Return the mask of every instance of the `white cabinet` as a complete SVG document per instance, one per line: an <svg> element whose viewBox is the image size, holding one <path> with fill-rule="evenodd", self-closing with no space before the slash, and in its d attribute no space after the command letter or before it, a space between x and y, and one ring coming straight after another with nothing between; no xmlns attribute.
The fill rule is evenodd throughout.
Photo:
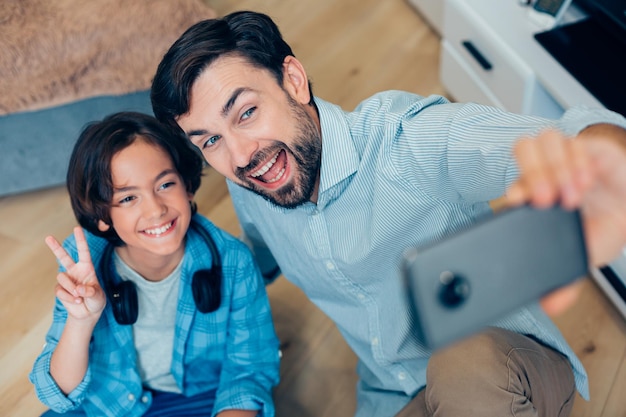
<svg viewBox="0 0 626 417"><path fill-rule="evenodd" d="M533 22L523 22L527 17L521 8L514 0L487 1L448 0L445 8L441 60L441 80L455 101L470 101L493 105L513 112L551 117L559 117L563 112L563 107L556 102L537 78L533 69L523 58L513 46L506 42L507 37L498 31L500 25L491 20L500 20L508 22L505 29L515 31L516 27L515 20L522 20L523 25ZM514 7L505 7L502 3L512 3ZM518 36L525 36L525 32L518 32ZM486 10L481 9L482 5Z"/></svg>
<svg viewBox="0 0 626 417"><path fill-rule="evenodd" d="M411 5L416 8L419 13L425 18L427 22L437 33L441 34L443 25L445 0L407 0Z"/></svg>
<svg viewBox="0 0 626 417"><path fill-rule="evenodd" d="M560 116L566 108L576 105L603 106L535 40L533 35L543 30L529 14L529 8L520 4L519 0L446 0L441 2L444 6L440 71L442 83L454 100L464 102L469 101L492 105L514 112L555 118Z"/></svg>

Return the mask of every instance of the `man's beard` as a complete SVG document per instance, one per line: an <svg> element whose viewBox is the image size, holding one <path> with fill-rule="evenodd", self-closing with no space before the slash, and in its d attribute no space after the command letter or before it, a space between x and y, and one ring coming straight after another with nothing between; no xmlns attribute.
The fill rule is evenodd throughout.
<svg viewBox="0 0 626 417"><path fill-rule="evenodd" d="M289 147L282 142L276 141L276 144L258 152L246 167L237 169L236 175L243 184L242 185L276 205L288 209L295 208L310 200L315 188L320 168L322 145L321 135L314 121L306 111L297 104L292 98L288 96L293 119L300 123L293 145ZM248 179L249 167L255 167L270 155L277 153L281 148L296 161L292 169L294 180L275 191L267 191Z"/></svg>

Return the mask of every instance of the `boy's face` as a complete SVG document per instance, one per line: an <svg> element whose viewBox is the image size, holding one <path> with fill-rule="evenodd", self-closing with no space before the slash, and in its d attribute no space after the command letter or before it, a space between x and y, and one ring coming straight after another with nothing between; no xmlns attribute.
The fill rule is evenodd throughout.
<svg viewBox="0 0 626 417"><path fill-rule="evenodd" d="M214 62L196 79L191 90L189 112L179 117L176 121L187 134L193 144L200 149L209 165L228 178L262 196L275 204L288 208L297 206L308 201L315 201L321 156L321 137L314 109L307 104L309 100L308 80L299 63L292 57L286 58L284 66L285 81L282 88L269 71L255 67L242 58L235 56L223 56Z"/></svg>
<svg viewBox="0 0 626 417"><path fill-rule="evenodd" d="M185 185L175 168L168 154L160 148L150 144L139 138L133 144L114 155L111 161L111 174L113 185L112 205L110 215L113 227L125 245L120 250L123 259L136 267L138 262L150 262L157 266L163 262L180 260L184 251L185 236L191 220L191 209L190 202L193 196L187 192ZM99 226L102 231L109 227L101 221Z"/></svg>

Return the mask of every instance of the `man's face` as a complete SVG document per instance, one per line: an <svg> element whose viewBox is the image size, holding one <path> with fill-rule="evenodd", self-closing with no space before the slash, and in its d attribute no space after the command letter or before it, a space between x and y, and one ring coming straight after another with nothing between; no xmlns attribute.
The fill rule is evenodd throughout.
<svg viewBox="0 0 626 417"><path fill-rule="evenodd" d="M254 67L241 57L225 56L215 61L199 76L192 87L189 112L179 117L176 121L187 134L193 144L199 148L210 165L224 176L262 196L276 205L291 208L316 199L321 155L321 137L316 119L306 110L308 99L308 83L305 95L300 88L300 79L289 75L286 68L285 82L282 88L269 71Z"/></svg>

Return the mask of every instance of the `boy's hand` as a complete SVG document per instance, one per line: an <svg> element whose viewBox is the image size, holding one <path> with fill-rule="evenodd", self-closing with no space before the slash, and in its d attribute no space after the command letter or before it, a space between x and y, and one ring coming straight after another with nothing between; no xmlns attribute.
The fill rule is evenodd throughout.
<svg viewBox="0 0 626 417"><path fill-rule="evenodd" d="M83 230L79 227L75 227L74 232L78 253L78 262L76 263L54 237L50 236L46 237L45 242L66 271L57 275L57 285L55 291L56 295L66 308L70 316L80 320L87 319L98 320L106 304L106 297L98 281Z"/></svg>

